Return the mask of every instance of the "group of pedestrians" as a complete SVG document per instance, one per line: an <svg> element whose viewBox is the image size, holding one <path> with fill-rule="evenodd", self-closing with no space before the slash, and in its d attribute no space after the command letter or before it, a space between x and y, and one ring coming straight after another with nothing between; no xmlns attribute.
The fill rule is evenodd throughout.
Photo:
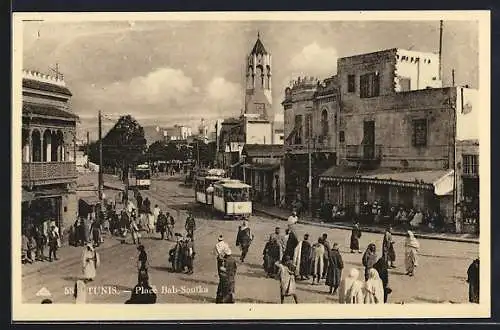
<svg viewBox="0 0 500 330"><path fill-rule="evenodd" d="M58 259L57 254L58 249L61 247L61 239L59 229L55 221L53 220L47 220L37 225L31 224L22 232L21 247L21 262L24 264L31 264L38 261L42 262L47 261L51 262ZM48 247L48 256L46 256L45 252Z"/></svg>

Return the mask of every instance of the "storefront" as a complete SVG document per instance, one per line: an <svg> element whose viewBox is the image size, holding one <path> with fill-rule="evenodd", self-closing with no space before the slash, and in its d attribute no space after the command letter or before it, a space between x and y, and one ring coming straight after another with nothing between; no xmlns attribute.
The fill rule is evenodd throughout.
<svg viewBox="0 0 500 330"><path fill-rule="evenodd" d="M280 191L280 164L245 164L243 166L245 181L248 184L252 186L253 196L254 201L268 205L277 205L279 201Z"/></svg>
<svg viewBox="0 0 500 330"><path fill-rule="evenodd" d="M322 193L322 203L342 207L347 213L360 215L362 204L374 204L383 206L384 212L388 211L391 207L432 213L436 211L440 213L446 223L453 222L453 171L398 171L391 169L381 169L361 172L349 168L335 167L328 170L320 176L320 186Z"/></svg>
<svg viewBox="0 0 500 330"><path fill-rule="evenodd" d="M22 231L33 226L39 226L48 220L55 221L57 226L60 228L62 227L62 196L37 197L33 193L33 199L27 200L22 202Z"/></svg>

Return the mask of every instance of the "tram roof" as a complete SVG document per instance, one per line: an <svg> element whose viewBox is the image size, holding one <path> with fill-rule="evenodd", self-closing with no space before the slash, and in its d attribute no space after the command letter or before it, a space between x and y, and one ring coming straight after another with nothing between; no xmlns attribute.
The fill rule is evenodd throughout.
<svg viewBox="0 0 500 330"><path fill-rule="evenodd" d="M203 178L210 180L216 180L218 181L224 179L219 176L214 176L208 175L210 176L206 176Z"/></svg>
<svg viewBox="0 0 500 330"><path fill-rule="evenodd" d="M228 180L226 181L222 180L216 183L217 186L221 186L224 188L236 188L234 189L241 188L251 188L251 186L242 182L238 180Z"/></svg>

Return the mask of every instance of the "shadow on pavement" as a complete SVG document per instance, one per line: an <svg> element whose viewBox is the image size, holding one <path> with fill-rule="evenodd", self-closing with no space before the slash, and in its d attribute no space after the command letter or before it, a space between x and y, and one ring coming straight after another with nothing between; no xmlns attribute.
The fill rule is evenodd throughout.
<svg viewBox="0 0 500 330"><path fill-rule="evenodd" d="M152 269L161 271L165 271L170 273L174 273L174 270L173 272L172 268L165 266L151 266Z"/></svg>
<svg viewBox="0 0 500 330"><path fill-rule="evenodd" d="M259 269L263 270L263 265L259 264L246 263L242 264L248 267L248 268L255 269Z"/></svg>
<svg viewBox="0 0 500 330"><path fill-rule="evenodd" d="M334 303L339 303L339 301L338 294L334 295L330 295L329 293L329 295L326 299L329 301L336 302Z"/></svg>
<svg viewBox="0 0 500 330"><path fill-rule="evenodd" d="M392 275L398 275L405 276L407 275L406 271L405 271L389 270L389 274Z"/></svg>
<svg viewBox="0 0 500 330"><path fill-rule="evenodd" d="M455 275L453 276L452 277L452 278L464 281L468 280L467 279L467 277L465 276L459 276Z"/></svg>
<svg viewBox="0 0 500 330"><path fill-rule="evenodd" d="M262 279L266 278L266 274L263 272L241 272L237 274L239 275L249 277Z"/></svg>
<svg viewBox="0 0 500 330"><path fill-rule="evenodd" d="M83 277L77 276L67 276L62 278L64 281L75 282L79 280L83 279Z"/></svg>
<svg viewBox="0 0 500 330"><path fill-rule="evenodd" d="M304 283L305 285L306 286L297 285L297 290L308 292L316 294L328 294L328 287L322 284L318 285L311 285L309 281L298 282L300 283ZM317 290L313 290L312 288L317 288Z"/></svg>
<svg viewBox="0 0 500 330"><path fill-rule="evenodd" d="M206 303L215 303L215 298L211 297L202 296L198 295L188 294L179 294L177 295L182 296L198 302L201 303L201 302Z"/></svg>
<svg viewBox="0 0 500 330"><path fill-rule="evenodd" d="M442 303L445 301L433 298L429 298L417 296L417 297L412 298L416 301L428 303Z"/></svg>
<svg viewBox="0 0 500 330"><path fill-rule="evenodd" d="M214 281L205 280L192 278L188 277L183 277L179 279L189 282L200 284L213 285L217 286L218 284L218 282Z"/></svg>
<svg viewBox="0 0 500 330"><path fill-rule="evenodd" d="M267 301L259 299L251 298L240 298L236 297L236 303L250 303L269 304L276 304L278 301L279 303L279 296L277 301Z"/></svg>
<svg viewBox="0 0 500 330"><path fill-rule="evenodd" d="M469 257L451 256L438 255L426 254L420 253L419 255L423 257L433 258L448 259L452 259L467 260L471 260L471 258Z"/></svg>

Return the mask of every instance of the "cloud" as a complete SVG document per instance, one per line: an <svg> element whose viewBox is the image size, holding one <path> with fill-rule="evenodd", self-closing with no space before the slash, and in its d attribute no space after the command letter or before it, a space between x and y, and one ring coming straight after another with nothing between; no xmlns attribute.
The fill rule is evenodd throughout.
<svg viewBox="0 0 500 330"><path fill-rule="evenodd" d="M206 94L207 100L216 106L231 107L231 106L236 107L241 105L241 97L242 89L240 85L227 80L221 77L214 77L207 86L206 90Z"/></svg>
<svg viewBox="0 0 500 330"><path fill-rule="evenodd" d="M208 121L213 121L217 119L241 113L243 91L239 84L230 81L222 77L216 77L209 80L202 89L194 85L194 80L179 69L166 67L158 69L141 76L133 78L127 81L116 81L107 85L89 84L85 89L85 93L79 93L78 98L86 101L87 110L90 110L87 103L93 104L92 109L102 109L109 116L118 118L123 113L133 113L136 119L143 125L148 125L152 123L161 124L183 124L199 122L200 118L204 118ZM84 117L92 118L96 115L83 113Z"/></svg>
<svg viewBox="0 0 500 330"><path fill-rule="evenodd" d="M300 53L296 54L291 60L290 64L294 75L300 75L315 76L321 79L336 73L337 60L338 56L336 49L332 47L323 48L315 42L308 45L303 48Z"/></svg>
<svg viewBox="0 0 500 330"><path fill-rule="evenodd" d="M146 102L148 104L156 104L162 102L170 102L172 101L179 104L185 103L186 98L190 96L190 94L198 92L198 89L193 85L193 81L190 77L186 76L182 70L170 68L167 67L158 69L144 76L133 78L129 83L127 87L132 97L137 100Z"/></svg>

